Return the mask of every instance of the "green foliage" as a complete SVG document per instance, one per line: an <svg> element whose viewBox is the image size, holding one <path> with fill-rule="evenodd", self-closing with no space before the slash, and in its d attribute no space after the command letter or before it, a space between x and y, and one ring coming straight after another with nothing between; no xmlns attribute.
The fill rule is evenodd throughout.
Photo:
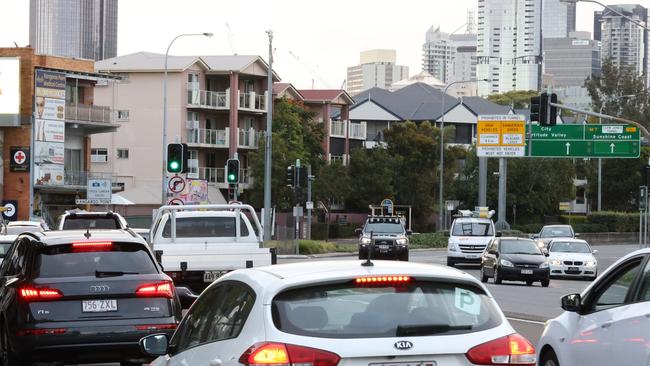
<svg viewBox="0 0 650 366"><path fill-rule="evenodd" d="M517 230L524 233L531 234L539 233L541 229L544 225L540 223L533 223L531 224L527 224L511 225L511 229Z"/></svg>
<svg viewBox="0 0 650 366"><path fill-rule="evenodd" d="M414 234L410 237L409 241L410 247L415 249L422 248L447 248L448 238L441 233L420 233L418 234Z"/></svg>
<svg viewBox="0 0 650 366"><path fill-rule="evenodd" d="M350 179L347 168L338 161L334 161L329 164L323 165L316 175L316 179L313 185L314 195L317 201L322 201L330 211L331 205L335 202L343 202L348 198L352 190Z"/></svg>
<svg viewBox="0 0 650 366"><path fill-rule="evenodd" d="M335 252L336 250L336 246L334 243L330 243L321 241L309 240L299 240L299 254L317 254Z"/></svg>
<svg viewBox="0 0 650 366"><path fill-rule="evenodd" d="M396 190L393 184L395 177L395 171L402 160L401 156L392 155L384 148L377 147L372 149L357 148L351 151L349 171L353 191L346 203L347 208L355 211L362 212L367 211L370 204L378 204L382 199L387 198L395 199L396 194Z"/></svg>
<svg viewBox="0 0 650 366"><path fill-rule="evenodd" d="M605 230L603 231L616 232L631 232L638 231L639 225L639 213L600 211L602 212L593 212L588 217L588 222L591 224L601 225Z"/></svg>
<svg viewBox="0 0 650 366"><path fill-rule="evenodd" d="M538 95L538 92L530 90L531 91L512 91L500 94L495 94L488 96L488 100L489 100L497 104L511 106L515 109L521 109L528 108L530 104L531 97Z"/></svg>

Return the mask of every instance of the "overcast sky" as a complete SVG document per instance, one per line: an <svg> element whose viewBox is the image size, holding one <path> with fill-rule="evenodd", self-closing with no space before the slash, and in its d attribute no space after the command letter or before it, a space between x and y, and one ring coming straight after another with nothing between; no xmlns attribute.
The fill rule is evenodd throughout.
<svg viewBox="0 0 650 366"><path fill-rule="evenodd" d="M268 39L264 30L274 30L275 68L284 82L291 82L299 88L312 88L312 78L315 88L339 88L346 77L346 67L358 64L359 51L376 48L397 49L397 63L409 66L411 76L421 70L421 49L427 29L432 25L441 26L443 31L452 32L466 23L467 9L477 9L478 0L331 0L325 1L301 0L120 0L118 23L118 55L144 51L163 53L173 37L181 33L214 32L213 38L195 37L181 38L174 43L170 54L182 55L233 54L256 54L268 59ZM29 44L29 0L0 0L0 47ZM597 4L579 3L577 10L577 29L593 32L593 11L601 8ZM650 8L650 0L638 0L635 2ZM623 3L615 0L600 0L606 4ZM228 36L227 23L230 27L231 37Z"/></svg>

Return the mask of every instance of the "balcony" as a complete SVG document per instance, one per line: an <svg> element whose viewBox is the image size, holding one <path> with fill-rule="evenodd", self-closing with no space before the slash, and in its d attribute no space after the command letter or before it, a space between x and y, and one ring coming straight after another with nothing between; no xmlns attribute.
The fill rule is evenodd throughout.
<svg viewBox="0 0 650 366"><path fill-rule="evenodd" d="M338 121L330 120L330 137L336 137L345 138L346 136L346 121Z"/></svg>
<svg viewBox="0 0 650 366"><path fill-rule="evenodd" d="M187 108L198 108L216 110L228 110L230 107L230 95L229 91L222 92L218 92L202 90L188 90L187 93L188 97L187 104Z"/></svg>
<svg viewBox="0 0 650 366"><path fill-rule="evenodd" d="M260 139L264 134L264 132L258 131L252 128L246 130L242 129L238 129L238 147L241 148L255 149L258 148Z"/></svg>
<svg viewBox="0 0 650 366"><path fill-rule="evenodd" d="M329 154L329 163L338 162L342 164L340 165L346 166L348 162L348 156L344 155L346 154L340 155L335 155Z"/></svg>
<svg viewBox="0 0 650 366"><path fill-rule="evenodd" d="M85 134L112 132L116 131L119 125L114 122L114 111L106 106L89 105L76 103L66 103L65 110L65 120L75 128L83 129Z"/></svg>
<svg viewBox="0 0 650 366"><path fill-rule="evenodd" d="M254 92L242 92L238 92L239 98L239 109L244 110L258 112L266 112L266 95L260 95Z"/></svg>
<svg viewBox="0 0 650 366"><path fill-rule="evenodd" d="M199 179L204 179L210 184L217 186L219 188L228 188L228 185L225 181L225 168L205 167L198 167L199 175ZM252 182L252 178L250 176L251 172L250 169L240 169L240 185L245 189L249 188Z"/></svg>
<svg viewBox="0 0 650 366"><path fill-rule="evenodd" d="M363 122L359 123L349 123L349 138L352 139L366 140L367 132L367 127L366 122Z"/></svg>
<svg viewBox="0 0 650 366"><path fill-rule="evenodd" d="M57 184L55 180L52 179L51 174L46 174L41 178L37 179L35 186L36 187L43 190L54 191L71 191L75 192L81 189L85 191L88 183L88 179L109 179L113 181L113 177L112 173L106 173L82 171L65 170L63 173L63 184ZM121 186L114 182L112 182L113 192L121 190Z"/></svg>
<svg viewBox="0 0 650 366"><path fill-rule="evenodd" d="M228 126L224 130L202 129L196 129L188 130L187 142L189 146L196 147L221 148L225 148L229 147L229 140L230 132Z"/></svg>

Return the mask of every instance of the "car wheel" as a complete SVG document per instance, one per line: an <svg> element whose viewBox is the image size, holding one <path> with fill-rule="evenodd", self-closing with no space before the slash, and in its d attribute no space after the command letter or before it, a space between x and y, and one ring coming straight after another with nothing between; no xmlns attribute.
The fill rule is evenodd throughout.
<svg viewBox="0 0 650 366"><path fill-rule="evenodd" d="M527 282L526 280L526 285L529 286L531 286L533 283L533 281L528 280Z"/></svg>
<svg viewBox="0 0 650 366"><path fill-rule="evenodd" d="M449 258L447 258L447 266L453 267L455 266L455 262Z"/></svg>
<svg viewBox="0 0 650 366"><path fill-rule="evenodd" d="M496 266L494 269L494 274L493 279L494 277L494 283L496 284L500 284L502 283L502 279L498 269Z"/></svg>
<svg viewBox="0 0 650 366"><path fill-rule="evenodd" d="M0 352L1 362L0 360L2 366L17 366L25 364L17 360L15 355L10 349L9 345L8 332L4 324L0 329Z"/></svg>
<svg viewBox="0 0 650 366"><path fill-rule="evenodd" d="M488 280L488 276L486 274L483 266L481 266L481 272L480 270L481 276L481 282L486 283Z"/></svg>
<svg viewBox="0 0 650 366"><path fill-rule="evenodd" d="M541 356L539 365L542 366L560 366L556 355L553 350L547 350Z"/></svg>
<svg viewBox="0 0 650 366"><path fill-rule="evenodd" d="M542 287L548 287L550 282L550 280L548 279L544 280L542 280L541 283Z"/></svg>

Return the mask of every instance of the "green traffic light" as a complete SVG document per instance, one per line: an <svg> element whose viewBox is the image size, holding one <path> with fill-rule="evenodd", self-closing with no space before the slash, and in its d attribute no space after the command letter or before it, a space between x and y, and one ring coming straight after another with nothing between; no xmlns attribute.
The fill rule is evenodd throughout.
<svg viewBox="0 0 650 366"><path fill-rule="evenodd" d="M228 180L229 182L233 182L236 181L236 177L235 174L232 173L228 175Z"/></svg>
<svg viewBox="0 0 650 366"><path fill-rule="evenodd" d="M177 161L170 161L169 163L169 167L170 171L174 172L178 171L180 167L180 163Z"/></svg>

